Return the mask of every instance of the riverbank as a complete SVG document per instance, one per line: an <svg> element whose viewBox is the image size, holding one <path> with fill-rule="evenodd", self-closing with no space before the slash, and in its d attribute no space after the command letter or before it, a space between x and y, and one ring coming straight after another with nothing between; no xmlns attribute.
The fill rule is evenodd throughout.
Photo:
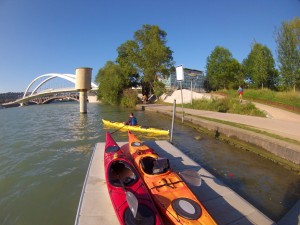
<svg viewBox="0 0 300 225"><path fill-rule="evenodd" d="M300 119L293 117L293 120L273 119L239 115L190 109L184 109L184 123L199 129L204 129L212 135L227 142L243 149L248 150L274 161L290 169L300 172L300 134L298 131L300 124ZM138 106L146 110L153 111L167 115L172 116L173 107L171 106L160 104L149 104L145 105ZM177 107L176 112L176 118L182 120L182 109Z"/></svg>

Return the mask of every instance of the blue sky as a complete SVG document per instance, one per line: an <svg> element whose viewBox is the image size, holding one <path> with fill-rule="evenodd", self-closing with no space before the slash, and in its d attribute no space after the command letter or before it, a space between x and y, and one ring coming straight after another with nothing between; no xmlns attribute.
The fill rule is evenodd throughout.
<svg viewBox="0 0 300 225"><path fill-rule="evenodd" d="M93 80L98 71L109 60L115 60L117 56L117 48L123 43L133 38L134 32L140 29L143 24L157 25L163 30L167 32L167 45L171 48L176 65L182 64L188 68L205 70L206 60L217 45L229 49L233 56L240 62L249 54L253 41L266 45L272 52L276 60L276 43L274 37L275 28L279 28L282 22L292 20L295 16L300 17L300 0L190 0L183 1L175 0L54 0L0 0L0 93L11 91L24 91L30 82L39 75L50 73L75 73L75 69L79 67L93 67Z"/></svg>

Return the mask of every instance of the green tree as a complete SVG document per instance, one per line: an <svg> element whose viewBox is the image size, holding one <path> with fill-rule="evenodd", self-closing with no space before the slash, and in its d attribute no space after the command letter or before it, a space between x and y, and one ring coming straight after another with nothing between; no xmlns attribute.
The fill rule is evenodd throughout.
<svg viewBox="0 0 300 225"><path fill-rule="evenodd" d="M119 47L118 46L117 52L118 50L118 56L116 62L122 67L123 71L124 74L129 78L131 87L132 86L137 86L138 82L139 75L137 69L133 62L135 61L136 55L135 51L136 53L137 46L136 42L132 41L127 41Z"/></svg>
<svg viewBox="0 0 300 225"><path fill-rule="evenodd" d="M270 89L274 89L278 81L278 74L275 68L275 62L273 58L273 56L269 48L263 45L258 43L254 43L252 46L251 51L248 56L243 62L244 69L246 78L252 85L253 86L258 88L259 87L264 88L264 86L270 88Z"/></svg>
<svg viewBox="0 0 300 225"><path fill-rule="evenodd" d="M122 66L126 65L127 71L135 71L142 76L143 82L144 85L149 86L148 90L153 91L154 86L153 85L155 80L159 77L168 77L174 70L174 64L172 54L172 52L169 47L166 46L166 37L167 33L159 28L158 26L147 25L143 25L142 28L134 33L134 40L130 40L121 45L118 49L118 56L117 61Z"/></svg>
<svg viewBox="0 0 300 225"><path fill-rule="evenodd" d="M234 79L229 81L229 87L232 88L236 89L239 86L243 86L245 82L244 72L243 71L243 67L237 60L233 58L234 59L230 60L228 67L229 77Z"/></svg>
<svg viewBox="0 0 300 225"><path fill-rule="evenodd" d="M166 90L165 88L165 84L160 81L156 80L155 82L154 80L153 87L154 95L158 96L158 97L162 95Z"/></svg>
<svg viewBox="0 0 300 225"><path fill-rule="evenodd" d="M227 49L218 45L207 59L206 70L207 80L209 88L213 90L223 89L227 89L240 82L242 82L243 78L242 68L238 61L232 57L231 52Z"/></svg>
<svg viewBox="0 0 300 225"><path fill-rule="evenodd" d="M300 46L300 19L296 17L291 21L283 22L281 27L276 33L277 51L279 67L281 75L283 79L284 84L287 89L293 88L294 92L296 91L296 87L300 87Z"/></svg>
<svg viewBox="0 0 300 225"><path fill-rule="evenodd" d="M130 82L129 78L126 74L121 66L111 61L108 61L103 68L100 69L96 77L96 82L99 83L98 95L98 99L100 99L104 102L110 104L119 104L121 100L122 96L123 90L130 86Z"/></svg>

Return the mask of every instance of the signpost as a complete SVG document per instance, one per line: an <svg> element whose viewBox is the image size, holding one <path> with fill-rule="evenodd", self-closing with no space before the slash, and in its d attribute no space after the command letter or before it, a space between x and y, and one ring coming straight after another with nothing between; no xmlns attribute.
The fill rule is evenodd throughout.
<svg viewBox="0 0 300 225"><path fill-rule="evenodd" d="M176 69L176 76L177 80L180 84L181 91L181 95L182 111L182 124L184 120L184 116L183 101L182 85L182 81L184 81L184 73L183 66L181 65L179 66L177 66Z"/></svg>

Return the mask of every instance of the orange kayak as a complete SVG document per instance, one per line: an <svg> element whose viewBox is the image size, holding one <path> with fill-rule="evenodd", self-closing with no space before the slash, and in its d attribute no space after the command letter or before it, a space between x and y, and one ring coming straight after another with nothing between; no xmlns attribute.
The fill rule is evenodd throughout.
<svg viewBox="0 0 300 225"><path fill-rule="evenodd" d="M129 152L133 159L134 164L152 195L153 199L161 213L167 217L172 224L187 224L215 225L217 224L204 207L188 187L185 182L178 174L171 170L168 159L162 158L152 149L147 146L136 137L135 135L128 131L129 145Z"/></svg>

